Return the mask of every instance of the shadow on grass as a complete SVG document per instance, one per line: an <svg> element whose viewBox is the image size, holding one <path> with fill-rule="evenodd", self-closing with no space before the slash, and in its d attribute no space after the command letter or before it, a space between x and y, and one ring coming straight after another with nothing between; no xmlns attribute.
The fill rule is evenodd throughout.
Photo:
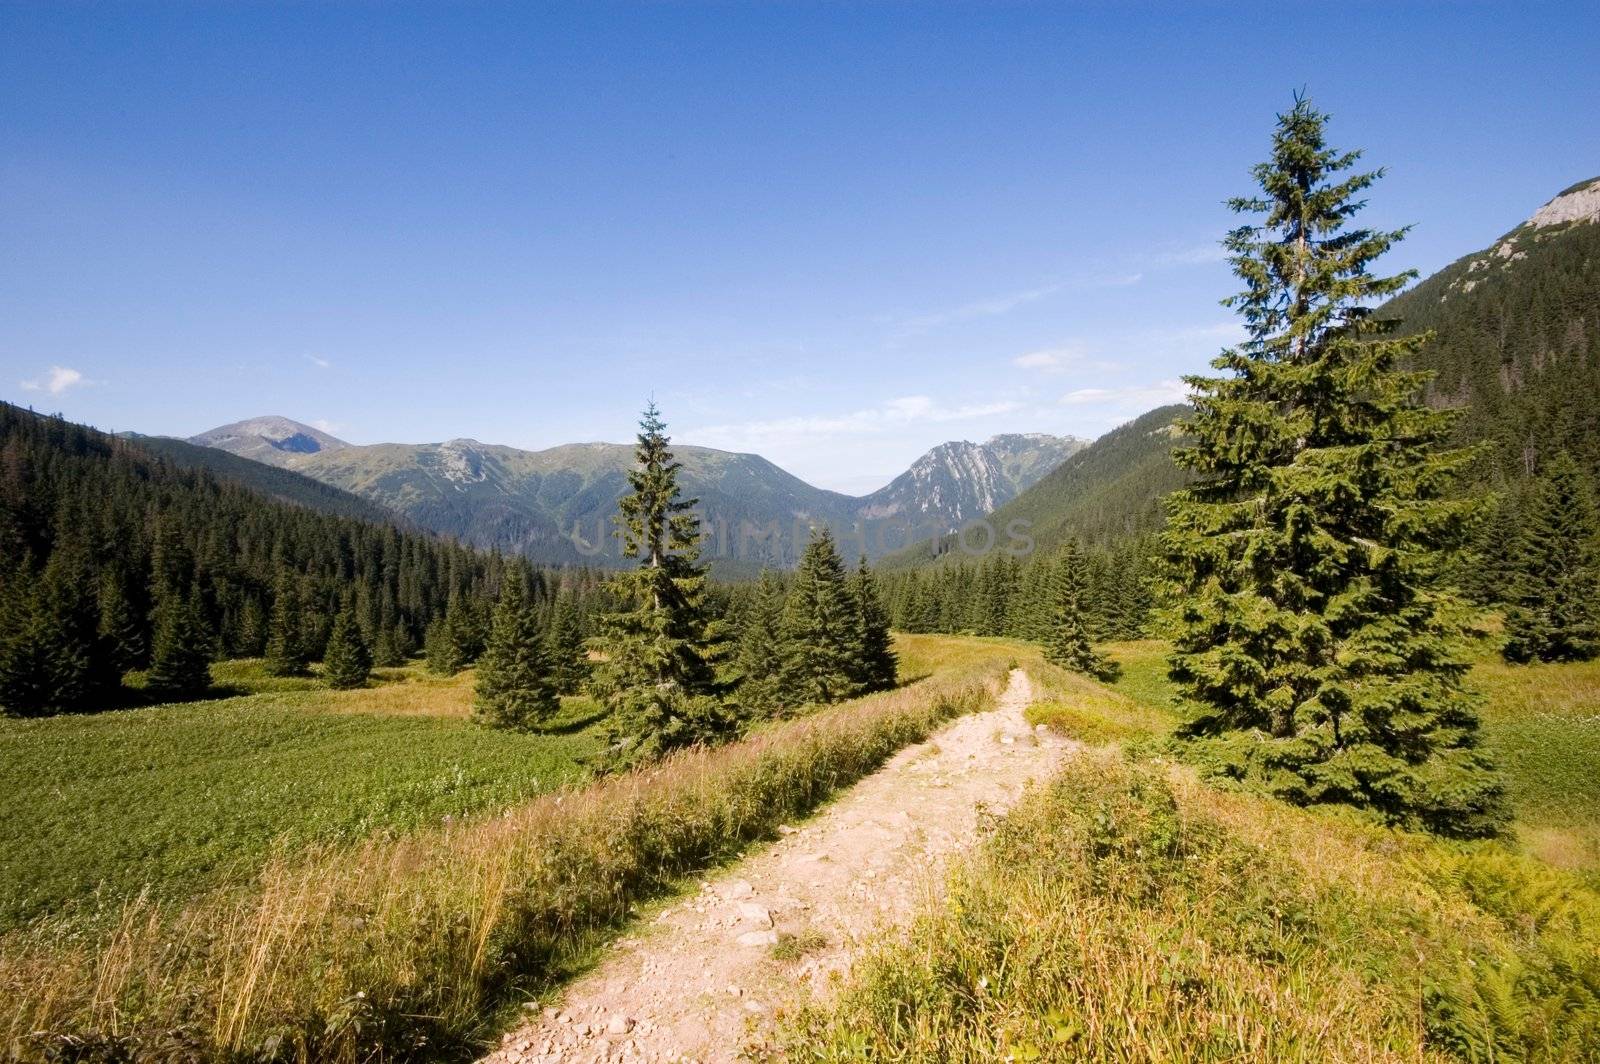
<svg viewBox="0 0 1600 1064"><path fill-rule="evenodd" d="M592 712L568 719L555 720L543 726L533 729L535 734L548 735L568 735L584 730L605 719L611 712L601 704Z"/></svg>

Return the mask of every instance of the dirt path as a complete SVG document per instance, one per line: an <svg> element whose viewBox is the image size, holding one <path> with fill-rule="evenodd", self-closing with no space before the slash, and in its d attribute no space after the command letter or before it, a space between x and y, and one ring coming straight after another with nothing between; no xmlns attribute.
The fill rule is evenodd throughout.
<svg viewBox="0 0 1600 1064"><path fill-rule="evenodd" d="M1009 807L1030 780L1046 776L1069 744L1052 734L1030 729L1023 716L1032 694L1027 675L1016 669L995 710L959 719L925 742L907 748L816 816L762 852L738 863L630 937L618 941L596 968L567 988L560 1006L543 1010L510 1035L484 1064L597 1061L708 1062L737 1060L742 1046L760 1035L774 1010L828 991L830 973L844 971L875 929L907 923L930 892L940 890L948 857L974 841L981 807L995 812Z"/></svg>

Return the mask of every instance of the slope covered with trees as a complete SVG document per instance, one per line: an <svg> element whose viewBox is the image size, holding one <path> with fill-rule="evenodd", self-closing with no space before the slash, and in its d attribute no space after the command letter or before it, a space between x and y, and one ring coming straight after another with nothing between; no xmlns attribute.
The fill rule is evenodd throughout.
<svg viewBox="0 0 1600 1064"><path fill-rule="evenodd" d="M1383 305L1378 316L1400 319L1407 334L1432 330L1435 339L1416 354L1413 366L1436 373L1428 389L1432 403L1463 408L1456 430L1458 441L1490 444L1477 469L1478 479L1499 484L1528 477L1555 455L1566 451L1591 472L1600 471L1600 177L1569 187L1524 223L1482 251L1469 254Z"/></svg>
<svg viewBox="0 0 1600 1064"><path fill-rule="evenodd" d="M344 653L350 637L403 654L420 645L424 632L453 609L460 628L479 625L508 567L527 564L480 554L444 540L270 499L203 469L182 467L139 443L0 404L0 705L15 715L100 707L117 702L124 672L148 668L152 694L191 695L207 685L201 665L215 658L266 655L290 675L323 656L336 617L348 613L357 627L340 635ZM548 593L546 577L529 571L530 583Z"/></svg>

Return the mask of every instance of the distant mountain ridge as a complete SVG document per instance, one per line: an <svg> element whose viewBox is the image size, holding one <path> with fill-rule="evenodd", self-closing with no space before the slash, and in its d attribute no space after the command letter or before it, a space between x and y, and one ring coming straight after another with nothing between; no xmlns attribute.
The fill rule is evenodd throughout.
<svg viewBox="0 0 1600 1064"><path fill-rule="evenodd" d="M281 416L272 415L249 419L216 428L188 439L188 443L224 450L242 457L277 465L287 464L272 459L274 455L312 454L343 449L350 445L325 432Z"/></svg>
<svg viewBox="0 0 1600 1064"><path fill-rule="evenodd" d="M189 441L308 476L382 505L425 528L448 534L476 546L519 553L552 564L602 564L617 557L609 523L633 460L631 444L579 443L532 451L460 438L440 443L353 445L286 417L253 418L198 434ZM1005 504L1087 443L1075 438L1036 433L1000 435L982 443L955 441L935 447L887 485L867 496L854 497L812 486L760 456L675 444L686 494L699 498L709 534L708 554L724 567L792 564L812 523L828 523L847 549L875 557L920 538L948 532Z"/></svg>
<svg viewBox="0 0 1600 1064"><path fill-rule="evenodd" d="M1033 485L987 515L999 545L1020 551L1025 540L1033 551L1054 551L1072 537L1087 545L1112 546L1159 528L1162 522L1161 499L1184 482L1185 476L1170 456L1180 437L1175 423L1191 409L1180 404L1157 408L1115 429L1076 452ZM963 556L963 542L953 534L921 541L882 559L886 568L905 568ZM981 538L973 537L974 546L983 546Z"/></svg>

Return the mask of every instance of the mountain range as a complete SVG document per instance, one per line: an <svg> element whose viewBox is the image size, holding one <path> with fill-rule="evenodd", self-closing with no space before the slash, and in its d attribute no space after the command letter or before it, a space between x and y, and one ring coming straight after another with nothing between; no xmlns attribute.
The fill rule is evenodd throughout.
<svg viewBox="0 0 1600 1064"><path fill-rule="evenodd" d="M301 474L387 508L421 527L450 535L472 545L519 553L548 564L606 564L618 558L610 522L633 460L631 444L579 443L532 451L459 438L440 443L353 445L288 417L266 416L219 427L190 438L187 442ZM879 491L857 497L814 487L760 456L685 445L674 446L685 494L696 498L711 539L707 553L725 573L763 565L787 566L796 559L812 523L829 523L848 552L878 556L912 542L946 533L1010 501L1087 444L1076 438L1032 433L999 435L981 443L956 441L938 445Z"/></svg>

